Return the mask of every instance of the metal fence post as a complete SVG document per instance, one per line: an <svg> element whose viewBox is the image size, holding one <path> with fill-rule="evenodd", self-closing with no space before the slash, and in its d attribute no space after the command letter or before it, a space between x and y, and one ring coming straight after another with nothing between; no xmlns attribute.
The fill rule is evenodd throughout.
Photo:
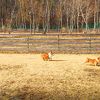
<svg viewBox="0 0 100 100"><path fill-rule="evenodd" d="M30 49L29 42L29 36L27 38L27 42L28 52L29 54L29 47Z"/></svg>
<svg viewBox="0 0 100 100"><path fill-rule="evenodd" d="M60 41L59 37L59 33L58 36L58 52L60 48L59 45L59 39Z"/></svg>
<svg viewBox="0 0 100 100"><path fill-rule="evenodd" d="M91 55L91 47L92 49L91 44L91 36L89 36L89 52Z"/></svg>

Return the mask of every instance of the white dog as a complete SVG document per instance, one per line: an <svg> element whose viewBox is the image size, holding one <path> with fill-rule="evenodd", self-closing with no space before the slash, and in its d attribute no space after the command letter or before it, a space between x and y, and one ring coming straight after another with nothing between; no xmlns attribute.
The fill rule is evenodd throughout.
<svg viewBox="0 0 100 100"><path fill-rule="evenodd" d="M49 60L53 60L52 59L53 54L51 50L48 54L49 58Z"/></svg>

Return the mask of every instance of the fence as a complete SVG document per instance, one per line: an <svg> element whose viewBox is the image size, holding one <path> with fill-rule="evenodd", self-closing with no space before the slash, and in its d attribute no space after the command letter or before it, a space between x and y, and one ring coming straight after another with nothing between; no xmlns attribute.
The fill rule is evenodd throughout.
<svg viewBox="0 0 100 100"><path fill-rule="evenodd" d="M0 51L6 52L6 51L23 52L21 53L27 52L25 53L34 52L46 52L51 50L57 53L59 52L60 53L76 53L74 54L80 53L78 54L83 53L100 53L100 34L45 34L47 35L39 34L30 34L32 35L28 34L0 34Z"/></svg>

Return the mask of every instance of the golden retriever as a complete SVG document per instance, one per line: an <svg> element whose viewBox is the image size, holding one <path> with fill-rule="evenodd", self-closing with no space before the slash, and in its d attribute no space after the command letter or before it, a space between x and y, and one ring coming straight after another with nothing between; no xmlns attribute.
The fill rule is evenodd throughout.
<svg viewBox="0 0 100 100"><path fill-rule="evenodd" d="M87 58L86 63L88 63L96 66L98 64L98 60L89 58Z"/></svg>

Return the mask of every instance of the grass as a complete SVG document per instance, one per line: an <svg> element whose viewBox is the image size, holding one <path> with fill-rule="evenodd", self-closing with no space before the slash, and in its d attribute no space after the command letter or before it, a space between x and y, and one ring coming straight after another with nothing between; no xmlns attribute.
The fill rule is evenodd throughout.
<svg viewBox="0 0 100 100"><path fill-rule="evenodd" d="M0 58L2 58L0 62L0 100L100 100L100 67L98 66L92 66L88 64L84 63L87 57L93 58L97 58L98 56L99 55L81 54L76 55L74 54L55 54L53 58L53 61L43 61L40 54L0 54Z"/></svg>

